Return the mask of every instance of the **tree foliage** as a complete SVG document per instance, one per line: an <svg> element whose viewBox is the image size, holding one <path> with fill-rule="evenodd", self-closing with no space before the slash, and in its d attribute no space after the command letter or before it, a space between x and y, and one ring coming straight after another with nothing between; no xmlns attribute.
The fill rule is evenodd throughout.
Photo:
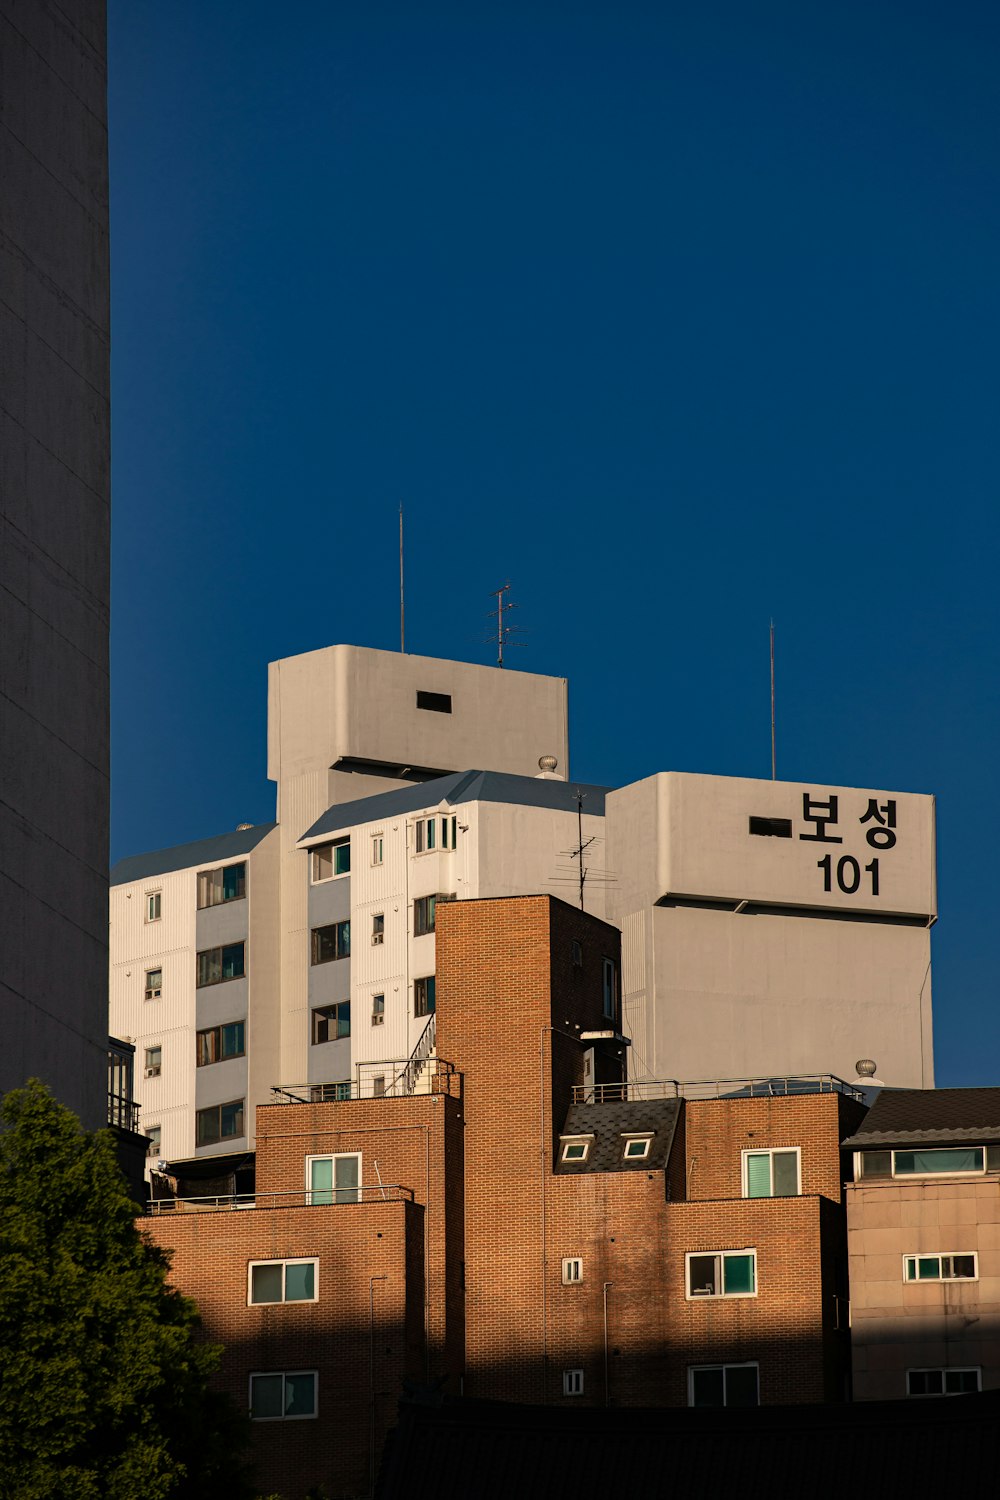
<svg viewBox="0 0 1000 1500"><path fill-rule="evenodd" d="M0 1457L0 1493L24 1500L208 1500L222 1495L235 1500L251 1495L243 1464L247 1422L228 1399L208 1388L221 1351L195 1339L198 1317L194 1304L166 1285L167 1257L140 1233L108 1130L90 1136L40 1082L8 1094L0 1106Z"/></svg>

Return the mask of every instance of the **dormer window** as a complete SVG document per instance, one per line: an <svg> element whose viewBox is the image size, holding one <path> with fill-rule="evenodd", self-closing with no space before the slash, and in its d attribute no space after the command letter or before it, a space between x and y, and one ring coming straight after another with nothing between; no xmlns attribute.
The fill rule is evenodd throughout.
<svg viewBox="0 0 1000 1500"><path fill-rule="evenodd" d="M593 1136L560 1136L561 1143L560 1160L566 1163L584 1163L588 1158Z"/></svg>
<svg viewBox="0 0 1000 1500"><path fill-rule="evenodd" d="M623 1160L642 1160L648 1157L654 1133L644 1133L642 1134L626 1134L623 1138L624 1142L623 1151Z"/></svg>

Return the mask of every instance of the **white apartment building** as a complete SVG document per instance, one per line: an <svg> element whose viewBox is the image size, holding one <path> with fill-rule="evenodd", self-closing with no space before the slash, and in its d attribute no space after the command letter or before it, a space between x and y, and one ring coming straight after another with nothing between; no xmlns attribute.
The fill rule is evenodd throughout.
<svg viewBox="0 0 1000 1500"><path fill-rule="evenodd" d="M613 791L562 779L567 760L566 680L339 646L270 665L268 770L277 784L277 823L121 862L112 875L111 1031L137 1043L137 1094L156 1155L176 1163L252 1150L254 1110L275 1088L372 1092L416 1086L420 1058L434 1051L435 912L438 901L549 892L575 903L583 848L585 908L622 928L621 1027L632 1041L629 1075L635 1079L763 1078L834 1072L853 1078L857 1059L874 1058L883 1081L900 1088L933 1086L929 934L936 915L933 797L914 794L666 772Z"/></svg>
<svg viewBox="0 0 1000 1500"><path fill-rule="evenodd" d="M136 1045L135 1085L143 1132L151 1138L150 1160L186 1161L245 1153L253 1144L254 1107L270 1099L280 1024L278 997L278 846L276 825L268 824L120 861L111 872L110 935L110 1024Z"/></svg>
<svg viewBox="0 0 1000 1500"><path fill-rule="evenodd" d="M604 915L603 820L605 788L565 782L550 772L531 778L496 772L472 771L330 808L300 839L300 878L308 879L309 960L308 1017L295 1023L306 1054L297 1083L341 1085L367 1094L407 1090L418 1082L402 1074L422 1041L432 1050L435 1003L435 913L438 902L549 891L571 902L578 899L581 832L586 872L584 890L587 910Z"/></svg>
<svg viewBox="0 0 1000 1500"><path fill-rule="evenodd" d="M873 1059L886 1085L914 1088L933 1087L930 929L936 919L934 798L881 790L664 772L610 793L606 805L607 864L618 877L608 887L608 918L621 928L625 1029L633 1040L629 1063L634 1078L725 1079L832 1072L853 1079L858 1059Z"/></svg>

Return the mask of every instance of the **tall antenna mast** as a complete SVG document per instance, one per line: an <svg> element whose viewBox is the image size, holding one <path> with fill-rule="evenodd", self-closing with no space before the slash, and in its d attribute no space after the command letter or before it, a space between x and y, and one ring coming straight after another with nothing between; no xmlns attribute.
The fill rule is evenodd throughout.
<svg viewBox="0 0 1000 1500"><path fill-rule="evenodd" d="M771 713L771 779L776 781L776 745L775 722L775 667L774 644L774 623L772 618L770 622L770 691Z"/></svg>
<svg viewBox="0 0 1000 1500"><path fill-rule="evenodd" d="M509 645L524 645L524 642L514 642L510 640L511 635L518 632L518 628L504 624L504 616L519 606L507 597L511 588L510 580L492 592L497 601L497 608L489 613L488 618L496 618L497 622L496 636L497 654L497 666L502 669L504 665L504 650Z"/></svg>
<svg viewBox="0 0 1000 1500"><path fill-rule="evenodd" d="M400 502L399 513L399 567L400 589L400 646L401 654L405 654L405 641L404 590L404 563L403 540L403 506Z"/></svg>

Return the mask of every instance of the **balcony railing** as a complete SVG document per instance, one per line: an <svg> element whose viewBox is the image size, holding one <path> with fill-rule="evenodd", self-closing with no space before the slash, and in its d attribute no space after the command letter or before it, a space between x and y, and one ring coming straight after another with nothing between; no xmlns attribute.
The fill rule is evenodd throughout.
<svg viewBox="0 0 1000 1500"><path fill-rule="evenodd" d="M401 1184L378 1184L349 1188L301 1189L297 1190L155 1199L148 1204L148 1212L155 1216L180 1213L313 1207L334 1207L350 1204L413 1201L413 1190Z"/></svg>
<svg viewBox="0 0 1000 1500"><path fill-rule="evenodd" d="M422 1057L416 1062L412 1059L359 1064L355 1079L332 1082L273 1086L271 1104L325 1103L378 1098L395 1099L448 1090L443 1081L455 1073L453 1065L438 1057Z"/></svg>
<svg viewBox="0 0 1000 1500"><path fill-rule="evenodd" d="M663 1080L640 1082L621 1082L574 1086L572 1096L575 1104L598 1104L648 1100L675 1099L695 1100L781 1097L835 1093L864 1103L864 1097L860 1090L833 1074L774 1076L763 1078L702 1081Z"/></svg>

